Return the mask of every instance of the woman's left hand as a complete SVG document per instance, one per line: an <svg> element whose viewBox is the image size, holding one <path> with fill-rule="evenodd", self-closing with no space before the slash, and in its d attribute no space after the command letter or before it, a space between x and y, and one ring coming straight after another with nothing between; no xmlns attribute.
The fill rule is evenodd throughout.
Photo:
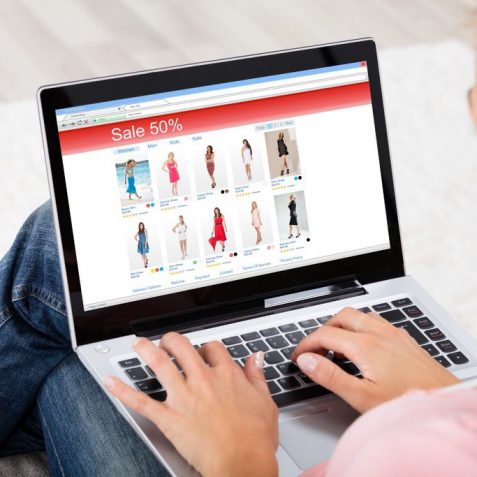
<svg viewBox="0 0 477 477"><path fill-rule="evenodd" d="M234 362L221 342L212 342L205 345L198 352L186 337L175 333L168 333L161 339L159 347L144 338L139 338L133 348L151 368L167 391L166 402L159 402L130 387L117 378L107 378L105 384L109 391L127 406L151 420L165 435L188 462L204 476L276 476L278 472L275 452L278 445L278 411L269 393L263 373L263 353L257 353L249 358L243 370ZM183 375L171 360L172 355L183 370Z"/></svg>

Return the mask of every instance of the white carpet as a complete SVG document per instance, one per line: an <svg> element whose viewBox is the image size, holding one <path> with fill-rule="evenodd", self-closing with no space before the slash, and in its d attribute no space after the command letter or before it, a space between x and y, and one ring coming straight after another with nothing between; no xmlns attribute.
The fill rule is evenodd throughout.
<svg viewBox="0 0 477 477"><path fill-rule="evenodd" d="M408 272L413 275L460 321L477 337L477 282L475 275L477 268L477 222L474 217L477 198L477 133L468 116L466 94L474 80L475 60L473 52L465 45L455 40L433 45L421 45L383 51L380 56L383 89L400 215L402 237ZM0 214L3 226L0 238L0 256L6 251L21 223L31 210L48 198L48 191L36 107L32 100L18 103L0 105L0 129L3 142L3 199L0 203Z"/></svg>

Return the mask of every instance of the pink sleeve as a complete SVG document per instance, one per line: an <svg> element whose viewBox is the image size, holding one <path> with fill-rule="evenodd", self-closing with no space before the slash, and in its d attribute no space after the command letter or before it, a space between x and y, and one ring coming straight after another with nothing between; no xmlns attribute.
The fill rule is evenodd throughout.
<svg viewBox="0 0 477 477"><path fill-rule="evenodd" d="M301 477L403 477L422 476L426 475L445 476L477 475L477 389L466 389L450 393L430 392L415 392L377 407L363 415L347 430L340 440L329 462L325 462L306 471Z"/></svg>

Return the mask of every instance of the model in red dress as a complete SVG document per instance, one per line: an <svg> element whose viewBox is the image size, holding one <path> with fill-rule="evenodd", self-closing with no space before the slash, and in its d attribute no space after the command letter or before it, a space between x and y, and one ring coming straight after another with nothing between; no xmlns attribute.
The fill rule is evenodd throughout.
<svg viewBox="0 0 477 477"><path fill-rule="evenodd" d="M222 214L219 208L216 207L214 210L214 219L212 233L212 237L208 240L215 252L216 243L219 241L222 247L222 253L225 249L225 242L227 239L226 233L227 229L224 216Z"/></svg>
<svg viewBox="0 0 477 477"><path fill-rule="evenodd" d="M177 184L180 178L178 170L178 165L174 157L174 152L169 152L167 160L163 163L162 170L169 174L169 180L172 186L172 195L178 195L178 191Z"/></svg>

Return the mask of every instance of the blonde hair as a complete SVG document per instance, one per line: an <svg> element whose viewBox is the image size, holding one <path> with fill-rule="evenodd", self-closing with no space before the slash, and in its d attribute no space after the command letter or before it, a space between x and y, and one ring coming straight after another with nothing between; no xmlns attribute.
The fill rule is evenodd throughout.
<svg viewBox="0 0 477 477"><path fill-rule="evenodd" d="M255 204L256 207L254 208L258 209L258 205L256 201L252 201L251 206L251 212L252 214L254 209L253 205Z"/></svg>
<svg viewBox="0 0 477 477"><path fill-rule="evenodd" d="M172 160L174 164L178 164L177 163L174 156L174 151L173 153L172 151L168 153L167 159L169 162L169 159L172 155Z"/></svg>
<svg viewBox="0 0 477 477"><path fill-rule="evenodd" d="M283 132L279 132L278 137L279 140L284 138L284 134Z"/></svg>

